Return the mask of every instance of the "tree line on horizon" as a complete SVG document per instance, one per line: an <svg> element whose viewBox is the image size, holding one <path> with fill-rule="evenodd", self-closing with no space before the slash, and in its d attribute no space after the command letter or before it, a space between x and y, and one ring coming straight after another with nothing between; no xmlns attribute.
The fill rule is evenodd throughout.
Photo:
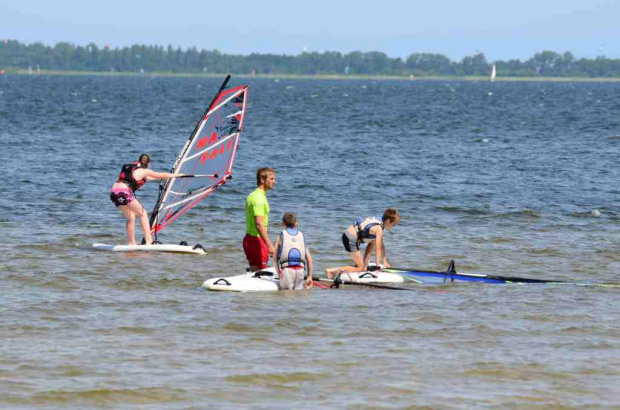
<svg viewBox="0 0 620 410"><path fill-rule="evenodd" d="M304 52L296 56L254 53L247 55L224 54L217 50L198 50L195 46L184 50L179 47L151 45L136 45L121 48L99 47L93 43L83 46L62 42L52 47L40 43L24 44L16 40L1 40L0 45L0 70L8 71L24 69L33 69L63 71L124 72L159 72L182 73L285 74L314 75L329 74L352 75L427 76L486 76L490 74L490 63L482 53L467 56L459 61L453 61L444 55L435 53L412 53L405 59L388 57L385 53L376 51L366 52L355 51L344 54L339 52ZM543 51L524 61L517 59L495 61L498 77L620 77L620 59L612 59L601 56L594 59L576 58L571 52L559 53L551 51Z"/></svg>

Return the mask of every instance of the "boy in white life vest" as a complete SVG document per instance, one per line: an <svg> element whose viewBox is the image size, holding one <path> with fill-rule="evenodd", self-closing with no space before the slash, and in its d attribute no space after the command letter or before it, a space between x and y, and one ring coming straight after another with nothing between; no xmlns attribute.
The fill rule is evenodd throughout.
<svg viewBox="0 0 620 410"><path fill-rule="evenodd" d="M313 261L310 251L307 247L303 233L297 229L297 216L293 213L285 213L283 217L283 225L285 229L281 232L276 241L275 248L276 263L275 267L280 279L282 290L297 290L308 289L312 287ZM309 272L304 282L304 267Z"/></svg>

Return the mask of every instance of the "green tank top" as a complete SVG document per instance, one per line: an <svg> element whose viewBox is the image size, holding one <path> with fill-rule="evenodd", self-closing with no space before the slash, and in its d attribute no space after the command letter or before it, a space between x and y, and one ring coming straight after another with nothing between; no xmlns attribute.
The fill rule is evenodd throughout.
<svg viewBox="0 0 620 410"><path fill-rule="evenodd" d="M257 229L255 219L256 216L260 216L264 217L264 223L267 228L269 222L268 218L270 210L266 195L264 191L258 188L249 194L246 200L245 210L246 226L246 233L251 236L257 237L260 236Z"/></svg>

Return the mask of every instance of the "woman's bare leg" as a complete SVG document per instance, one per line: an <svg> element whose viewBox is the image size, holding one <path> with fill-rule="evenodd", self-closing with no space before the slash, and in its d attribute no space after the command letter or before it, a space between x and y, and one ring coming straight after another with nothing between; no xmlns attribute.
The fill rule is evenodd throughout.
<svg viewBox="0 0 620 410"><path fill-rule="evenodd" d="M126 228L128 236L128 241L129 245L136 245L135 238L135 215L131 212L130 211L129 216L129 217L126 223Z"/></svg>
<svg viewBox="0 0 620 410"><path fill-rule="evenodd" d="M135 214L131 210L127 204L126 205L116 207L124 214L127 219L126 224L126 228L128 240L128 245L135 245Z"/></svg>
<svg viewBox="0 0 620 410"><path fill-rule="evenodd" d="M141 226L145 240L145 244L149 245L153 242L151 234L149 221L148 218L148 214L137 199L130 202L127 206L133 215L139 218ZM134 243L135 245L135 238Z"/></svg>
<svg viewBox="0 0 620 410"><path fill-rule="evenodd" d="M141 227L144 233L145 242L148 246L149 245L153 243L152 235L151 234L150 225L147 212L143 210L143 212L141 216L140 217L140 221Z"/></svg>

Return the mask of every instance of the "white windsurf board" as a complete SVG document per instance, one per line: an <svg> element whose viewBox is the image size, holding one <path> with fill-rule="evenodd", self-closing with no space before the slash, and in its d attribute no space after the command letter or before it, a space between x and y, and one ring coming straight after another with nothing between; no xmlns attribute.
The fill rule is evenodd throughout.
<svg viewBox="0 0 620 410"><path fill-rule="evenodd" d="M404 283L405 279L400 275L393 273L382 271L374 271L370 272L344 272L339 275L342 281L354 283L384 284L395 283Z"/></svg>
<svg viewBox="0 0 620 410"><path fill-rule="evenodd" d="M201 247L195 247L186 245L164 244L138 245L114 245L98 243L94 243L93 248L100 250L119 252L161 252L180 253L204 255L207 252Z"/></svg>
<svg viewBox="0 0 620 410"><path fill-rule="evenodd" d="M251 292L260 291L276 291L280 289L280 282L275 269L273 267L257 272L250 272L239 275L227 277L218 277L209 279L204 282L202 286L208 290L215 291Z"/></svg>

